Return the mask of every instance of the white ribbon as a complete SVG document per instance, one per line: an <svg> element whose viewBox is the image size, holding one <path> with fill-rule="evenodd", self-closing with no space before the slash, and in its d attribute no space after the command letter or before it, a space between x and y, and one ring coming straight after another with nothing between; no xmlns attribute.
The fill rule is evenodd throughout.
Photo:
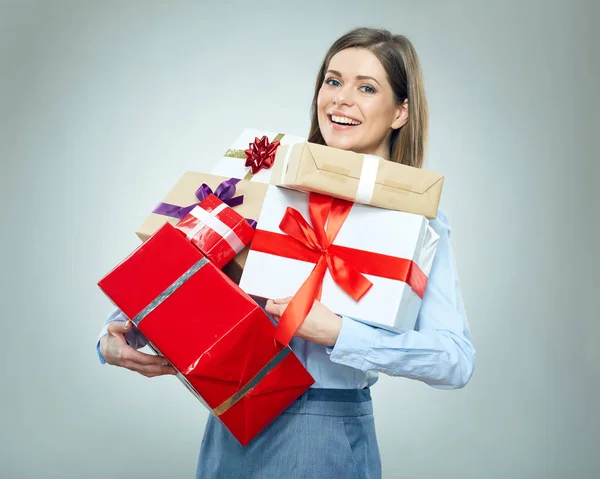
<svg viewBox="0 0 600 479"><path fill-rule="evenodd" d="M285 177L286 171L288 166L291 153L294 146L295 145L291 144L287 147L287 150L284 158L283 161L281 173L280 185L285 185Z"/></svg>
<svg viewBox="0 0 600 479"><path fill-rule="evenodd" d="M373 155L363 155L364 157L363 163L358 186L355 201L358 203L368 204L371 202L375 186L380 157Z"/></svg>
<svg viewBox="0 0 600 479"><path fill-rule="evenodd" d="M210 213L198 206L191 210L190 214L199 220L198 224L193 229L187 233L187 238L190 239L194 237L200 230L207 226L221 236L231 247L238 255L246 246L233 230L216 216L228 206L222 203Z"/></svg>

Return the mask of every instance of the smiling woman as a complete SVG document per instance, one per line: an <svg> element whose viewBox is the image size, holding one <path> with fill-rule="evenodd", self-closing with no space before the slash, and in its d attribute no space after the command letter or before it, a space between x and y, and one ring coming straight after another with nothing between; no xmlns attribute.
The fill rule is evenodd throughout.
<svg viewBox="0 0 600 479"><path fill-rule="evenodd" d="M317 97L317 115L320 131L326 144L335 147L352 150L359 153L378 155L386 159L390 158L390 147L392 134L406 124L408 117L408 103L407 99L398 103L394 100L394 93L382 65L374 54L368 50L359 48L349 48L340 52L333 56Z"/></svg>
<svg viewBox="0 0 600 479"><path fill-rule="evenodd" d="M315 380L315 384L244 448L213 414L209 416L198 460L197 478L257 478L278 477L301 478L381 478L381 464L370 392L380 373L414 379L440 389L455 389L465 386L473 373L475 356L449 241L450 227L442 211L429 223L439 236L439 242L414 330L396 334L335 314L317 300L290 343L291 348ZM387 31L361 28L350 32L334 43L320 68L312 105L312 123L308 141L361 153L377 155L389 160L416 167L422 164L427 133L427 108L419 62L411 43L404 37ZM110 316L98 342L100 360L150 376L171 374L175 372L163 359L134 350L144 344L132 331L122 312L117 310ZM268 300L264 309L275 321L279 320L290 303L291 298Z"/></svg>
<svg viewBox="0 0 600 479"><path fill-rule="evenodd" d="M312 106L312 121L308 141L366 154L373 154L392 161L418 167L422 165L427 134L428 112L419 60L412 44L406 37L372 29L359 28L338 39L331 47L323 62L318 75Z"/></svg>

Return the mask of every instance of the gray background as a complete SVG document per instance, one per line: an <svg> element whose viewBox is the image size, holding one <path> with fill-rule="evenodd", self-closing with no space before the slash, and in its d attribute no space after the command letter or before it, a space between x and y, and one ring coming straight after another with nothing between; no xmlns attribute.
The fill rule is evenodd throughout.
<svg viewBox="0 0 600 479"><path fill-rule="evenodd" d="M411 37L422 61L431 113L431 136L426 167L447 175L442 204L453 226L453 244L478 357L475 374L466 389L442 392L405 379L383 377L373 390L385 478L599 478L600 376L598 293L598 96L598 2L496 1L259 2L59 1L0 2L1 312L0 478L192 477L207 412L173 377L150 380L125 370L99 365L95 351L96 336L111 306L95 283L138 244L134 229L186 169L207 170L245 126L306 135L314 80L320 61L333 40L355 25L382 26Z"/></svg>

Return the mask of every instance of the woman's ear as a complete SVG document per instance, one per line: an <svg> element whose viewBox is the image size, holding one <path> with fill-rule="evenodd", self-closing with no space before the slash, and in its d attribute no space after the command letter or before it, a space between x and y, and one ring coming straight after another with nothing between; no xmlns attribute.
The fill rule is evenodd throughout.
<svg viewBox="0 0 600 479"><path fill-rule="evenodd" d="M409 108L408 99L405 99L403 103L398 106L395 111L395 116L393 122L391 126L392 129L399 129L407 123L409 115Z"/></svg>

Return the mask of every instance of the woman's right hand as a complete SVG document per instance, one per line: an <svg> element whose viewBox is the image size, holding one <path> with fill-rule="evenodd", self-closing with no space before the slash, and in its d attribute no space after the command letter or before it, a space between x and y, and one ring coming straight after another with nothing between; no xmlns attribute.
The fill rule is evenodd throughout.
<svg viewBox="0 0 600 479"><path fill-rule="evenodd" d="M132 325L131 321L112 321L107 328L107 334L100 339L100 351L106 362L112 365L126 368L139 373L147 377L153 377L165 375L175 375L177 372L168 362L164 357L150 354L146 354L136 350L127 343L125 336L132 329Z"/></svg>

